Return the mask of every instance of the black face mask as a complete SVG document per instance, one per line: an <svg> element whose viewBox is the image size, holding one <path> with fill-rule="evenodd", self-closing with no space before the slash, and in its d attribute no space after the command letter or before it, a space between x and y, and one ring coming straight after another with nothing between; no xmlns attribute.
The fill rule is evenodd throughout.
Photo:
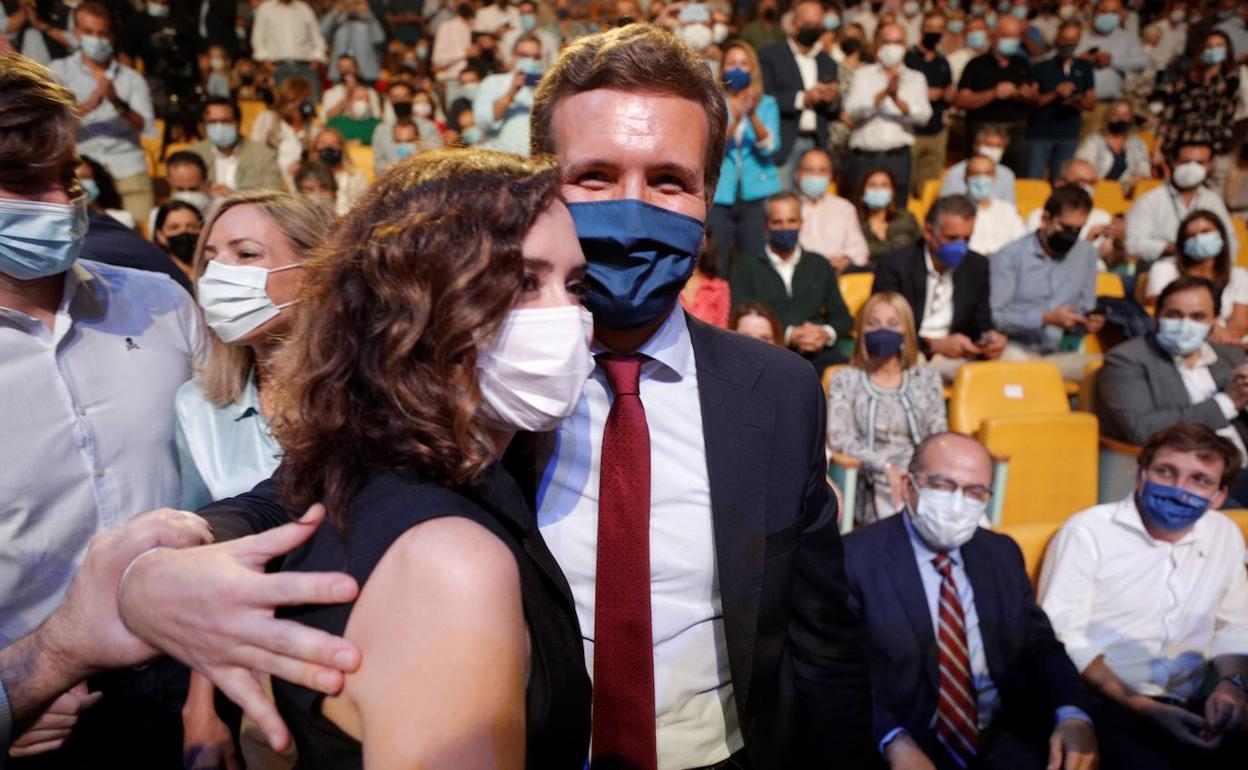
<svg viewBox="0 0 1248 770"><path fill-rule="evenodd" d="M404 119L408 118L411 116L413 109L413 104L410 102L391 102L391 105L397 118Z"/></svg>
<svg viewBox="0 0 1248 770"><path fill-rule="evenodd" d="M1059 258L1064 258L1078 241L1079 237L1078 231L1072 231L1062 227L1049 234L1047 238L1047 244L1054 257Z"/></svg>
<svg viewBox="0 0 1248 770"><path fill-rule="evenodd" d="M472 19L474 14L471 5L465 4L458 5L457 12L462 19Z"/></svg>
<svg viewBox="0 0 1248 770"><path fill-rule="evenodd" d="M769 22L774 22L776 18L776 9L770 7L763 10L762 15L763 19Z"/></svg>
<svg viewBox="0 0 1248 770"><path fill-rule="evenodd" d="M852 55L858 52L861 48L862 41L856 38L851 37L842 39L839 43L840 48L843 53L847 55Z"/></svg>
<svg viewBox="0 0 1248 770"><path fill-rule="evenodd" d="M480 59L487 62L491 62L495 60L495 51L492 49L484 49L480 51L479 56Z"/></svg>
<svg viewBox="0 0 1248 770"><path fill-rule="evenodd" d="M822 26L815 26L809 25L800 27L795 35L795 39L802 47L809 47L818 42L823 32Z"/></svg>
<svg viewBox="0 0 1248 770"><path fill-rule="evenodd" d="M249 73L240 74L240 83L245 86L249 86L254 84L255 78L254 74Z"/></svg>
<svg viewBox="0 0 1248 770"><path fill-rule="evenodd" d="M274 104L275 98L272 89L265 87L257 87L257 96L265 105L270 107Z"/></svg>
<svg viewBox="0 0 1248 770"><path fill-rule="evenodd" d="M181 262L187 265L192 263L194 253L199 235L189 232L167 237L168 244L167 248L168 252Z"/></svg>
<svg viewBox="0 0 1248 770"><path fill-rule="evenodd" d="M615 24L616 27L622 27L627 26L631 24L636 23L636 18L629 16L623 16L616 21Z"/></svg>
<svg viewBox="0 0 1248 770"><path fill-rule="evenodd" d="M556 8L556 14L557 18L561 20L567 20L570 16L570 10L566 8Z"/></svg>
<svg viewBox="0 0 1248 770"><path fill-rule="evenodd" d="M936 32L923 33L922 42L922 47L927 50L931 51L936 49L942 37L942 33Z"/></svg>
<svg viewBox="0 0 1248 770"><path fill-rule="evenodd" d="M1128 130L1130 123L1129 121L1121 120L1111 121L1107 124L1107 131L1113 135L1120 135L1125 134Z"/></svg>
<svg viewBox="0 0 1248 770"><path fill-rule="evenodd" d="M1076 45L1065 44L1056 46L1056 54L1059 59L1069 59L1073 58L1076 49Z"/></svg>
<svg viewBox="0 0 1248 770"><path fill-rule="evenodd" d="M341 148L327 147L319 150L318 154L321 160L326 166L333 167L338 166L342 159L342 152Z"/></svg>

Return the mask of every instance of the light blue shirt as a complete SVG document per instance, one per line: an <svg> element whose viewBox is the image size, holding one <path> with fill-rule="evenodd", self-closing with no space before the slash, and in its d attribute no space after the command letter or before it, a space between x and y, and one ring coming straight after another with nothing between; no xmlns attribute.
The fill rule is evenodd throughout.
<svg viewBox="0 0 1248 770"><path fill-rule="evenodd" d="M1094 88L1096 99L1102 101L1122 98L1124 78L1126 74L1139 72L1151 65L1151 60L1141 44L1139 36L1119 27L1108 35L1100 35L1092 31L1086 32L1076 48L1076 55L1081 55L1094 48L1111 55L1109 67L1098 67L1094 69Z"/></svg>
<svg viewBox="0 0 1248 770"><path fill-rule="evenodd" d="M518 91L500 121L494 118L494 103L511 89L515 71L489 75L481 82L473 102L473 109L476 125L481 128L484 138L481 147L527 156L530 152L530 115L533 103L534 89L526 86Z"/></svg>
<svg viewBox="0 0 1248 770"><path fill-rule="evenodd" d="M337 61L340 56L347 55L353 56L357 63L359 78L372 83L380 78L380 63L378 57L378 47L386 43L385 31L371 10L359 16L335 10L326 15L321 22L321 32L331 43L329 78L338 83Z"/></svg>
<svg viewBox="0 0 1248 770"><path fill-rule="evenodd" d="M990 302L995 327L1014 341L1037 353L1051 353L1057 351L1064 332L1061 327L1045 324L1042 319L1049 310L1069 305L1085 312L1094 308L1098 254L1090 242L1080 238L1063 259L1050 259L1041 248L1038 234L1032 233L1003 247L995 253L990 261Z"/></svg>
<svg viewBox="0 0 1248 770"><path fill-rule="evenodd" d="M113 103L105 99L94 109L82 117L77 139L77 150L82 155L88 155L103 164L116 180L120 180L147 172L146 156L140 144L140 134L121 114ZM148 84L139 73L113 59L107 68L106 73L119 97L144 119L144 135L155 136L155 118ZM96 88L96 79L81 58L81 52L53 61L49 67L56 79L74 92L78 104L86 103Z"/></svg>
<svg viewBox="0 0 1248 770"><path fill-rule="evenodd" d="M956 194L967 195L966 170L967 160L962 160L950 167L944 174L939 192L939 197L944 197ZM997 164L995 178L991 196L1016 206L1015 189L1016 178L1013 171L1003 164Z"/></svg>
<svg viewBox="0 0 1248 770"><path fill-rule="evenodd" d="M1179 192L1170 184L1163 184L1138 197L1126 214L1125 233L1125 245L1127 252L1148 260L1160 258L1167 245L1177 242L1179 224L1191 211L1206 210L1217 216L1225 228L1228 251L1233 260L1238 251L1238 242L1231 219L1221 195L1207 187L1202 186L1198 188L1190 206L1184 204Z"/></svg>
<svg viewBox="0 0 1248 770"><path fill-rule="evenodd" d="M259 393L254 380L250 375L238 401L225 407L218 407L208 402L196 379L185 383L178 392L175 401L178 455L182 478L182 509L195 510L214 501L237 495L250 489L273 474L280 462L281 449L260 409Z"/></svg>

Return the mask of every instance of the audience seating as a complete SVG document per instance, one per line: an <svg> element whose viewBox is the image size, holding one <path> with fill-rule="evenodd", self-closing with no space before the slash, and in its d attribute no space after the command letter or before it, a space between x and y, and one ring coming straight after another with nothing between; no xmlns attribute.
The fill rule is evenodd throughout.
<svg viewBox="0 0 1248 770"><path fill-rule="evenodd" d="M1155 132L1146 130L1138 131L1138 137L1142 140L1146 147L1150 156L1153 154L1157 139ZM1137 196L1139 193L1137 187Z"/></svg>
<svg viewBox="0 0 1248 770"><path fill-rule="evenodd" d="M1051 540L1063 523L1059 521L1006 524L994 530L1008 536L1018 545L1023 555L1027 573L1031 578L1033 586L1037 585L1043 562L1044 555Z"/></svg>
<svg viewBox="0 0 1248 770"><path fill-rule="evenodd" d="M371 185L375 180L374 155L372 147L355 142L347 142L346 150L352 164L365 175Z"/></svg>
<svg viewBox="0 0 1248 770"><path fill-rule="evenodd" d="M1018 212L1025 221L1032 211L1043 207L1052 192L1051 186L1047 181L1032 179L1016 179L1015 184L1015 192Z"/></svg>
<svg viewBox="0 0 1248 770"><path fill-rule="evenodd" d="M1098 436L1098 502L1103 503L1121 500L1134 490L1138 456L1142 447L1104 436ZM1089 363L1085 371L1078 406L1079 411L1096 415L1098 378L1104 362L1098 360Z"/></svg>
<svg viewBox="0 0 1248 770"><path fill-rule="evenodd" d="M1136 182L1132 197L1134 200L1138 200L1141 196L1165 183L1166 180L1150 178L1148 179L1141 179Z"/></svg>
<svg viewBox="0 0 1248 770"><path fill-rule="evenodd" d="M994 495L989 516L994 524L1058 521L1095 503L1097 492L1097 420L1093 415L1071 412L1066 387L1056 366L1044 363L975 362L963 366L955 380L949 414L949 429L979 437L995 458Z"/></svg>
<svg viewBox="0 0 1248 770"><path fill-rule="evenodd" d="M875 274L868 272L841 274L838 279L839 290L851 317L856 318L859 312L871 294Z"/></svg>
<svg viewBox="0 0 1248 770"><path fill-rule="evenodd" d="M1236 523L1243 534L1247 542L1248 540L1248 509L1233 509L1221 511ZM1246 554L1245 561L1248 562L1248 554Z"/></svg>
<svg viewBox="0 0 1248 770"><path fill-rule="evenodd" d="M1124 285L1120 275L1110 272L1102 272L1097 274L1096 289L1096 297L1125 298L1125 293Z"/></svg>
<svg viewBox="0 0 1248 770"><path fill-rule="evenodd" d="M1093 206L1102 209L1114 216L1126 213L1130 206L1120 183L1113 180L1099 180L1094 187L1093 196Z"/></svg>
<svg viewBox="0 0 1248 770"><path fill-rule="evenodd" d="M1235 258L1236 265L1242 267L1248 267L1248 223L1243 218L1236 216L1232 216L1232 222L1239 248Z"/></svg>
<svg viewBox="0 0 1248 770"><path fill-rule="evenodd" d="M918 200L917 212L913 206L911 210L919 221L923 222L927 212L939 196L939 192L941 184L941 178L926 181L921 192L921 196Z"/></svg>
<svg viewBox="0 0 1248 770"><path fill-rule="evenodd" d="M249 137L251 129L256 119L267 107L263 101L259 100L241 100L238 102L239 112L239 131L241 136Z"/></svg>

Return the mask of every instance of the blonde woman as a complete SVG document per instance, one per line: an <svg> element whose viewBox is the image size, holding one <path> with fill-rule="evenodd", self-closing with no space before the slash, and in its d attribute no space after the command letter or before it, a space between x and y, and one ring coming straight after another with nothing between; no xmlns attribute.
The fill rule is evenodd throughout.
<svg viewBox="0 0 1248 770"><path fill-rule="evenodd" d="M871 296L858 315L855 330L855 344L849 365L833 373L828 388L828 449L852 456L863 463L860 478L868 494L858 494L859 510L854 513L861 524L892 516L901 505L900 481L914 450L925 437L947 430L941 378L935 370L917 366L918 350L914 314L908 302L899 293L885 292Z"/></svg>
<svg viewBox="0 0 1248 770"><path fill-rule="evenodd" d="M271 358L291 326L287 308L297 300L306 256L324 242L331 219L324 206L289 193L259 191L236 195L223 201L202 229L191 268L197 287L197 298L209 330L208 355L193 379L181 387L175 401L177 440L183 484L182 508L192 511L212 501L240 494L272 475L278 465L281 449L269 429L273 413L273 391L268 382ZM214 767L234 752L229 731L214 712L211 684L194 674L184 714L184 745L189 767Z"/></svg>

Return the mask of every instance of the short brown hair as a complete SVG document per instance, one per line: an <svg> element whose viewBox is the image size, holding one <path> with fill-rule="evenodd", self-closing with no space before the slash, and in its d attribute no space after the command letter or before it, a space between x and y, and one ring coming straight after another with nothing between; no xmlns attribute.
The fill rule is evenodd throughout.
<svg viewBox="0 0 1248 770"><path fill-rule="evenodd" d="M1158 451L1164 448L1186 453L1194 453L1202 460L1222 460L1223 466L1219 487L1225 489L1232 484L1241 467L1240 452L1233 442L1217 434L1211 428L1198 423L1187 422L1176 424L1155 433L1150 437L1138 456L1138 466L1140 470L1148 470Z"/></svg>
<svg viewBox="0 0 1248 770"><path fill-rule="evenodd" d="M478 351L492 340L523 286L522 241L535 220L559 195L559 177L552 158L530 159L493 151L445 149L418 154L389 168L333 230L324 248L308 261L290 342L282 349L273 381L280 387L275 432L286 454L276 480L283 500L300 508L320 499L341 531L346 526L348 502L373 469L393 470L456 486L474 481L495 460L490 431L478 416L480 397L476 368Z"/></svg>
<svg viewBox="0 0 1248 770"><path fill-rule="evenodd" d="M554 110L560 101L580 93L603 89L671 95L697 102L706 112L708 124L708 140L704 162L705 197L709 202L713 197L726 144L727 108L723 93L701 57L667 30L650 24L636 23L580 38L566 49L540 83L535 94L531 117L531 147L534 153L555 154L553 127Z"/></svg>
<svg viewBox="0 0 1248 770"><path fill-rule="evenodd" d="M742 318L750 316L757 316L767 321L771 328L773 336L773 344L783 347L784 343L784 336L783 327L773 309L765 303L758 300L746 300L736 307L731 316L729 327L731 331L736 331L739 322Z"/></svg>
<svg viewBox="0 0 1248 770"><path fill-rule="evenodd" d="M57 83L49 70L41 64L15 53L0 54L0 186L22 192L42 185L54 178L67 184L72 178L76 148L75 140L78 123L75 95L67 88Z"/></svg>

